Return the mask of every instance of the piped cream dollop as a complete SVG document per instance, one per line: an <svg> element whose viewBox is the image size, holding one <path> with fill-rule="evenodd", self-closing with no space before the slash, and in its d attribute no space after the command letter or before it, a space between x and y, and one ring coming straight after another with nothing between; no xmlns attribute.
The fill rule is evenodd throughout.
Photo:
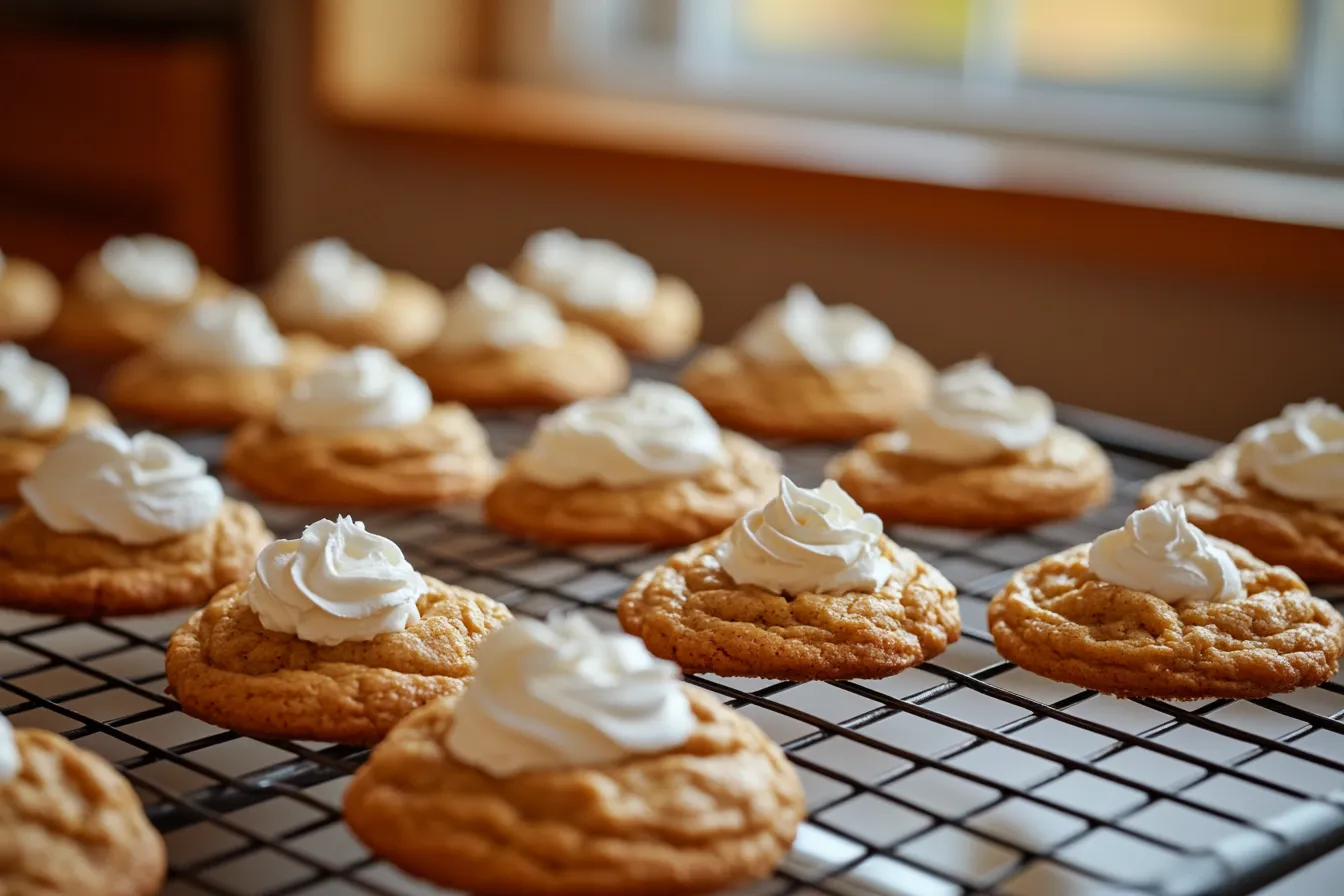
<svg viewBox="0 0 1344 896"><path fill-rule="evenodd" d="M873 592L887 584L895 568L883 551L883 526L880 518L863 510L834 480L827 480L816 490L797 487L788 477L781 477L780 494L763 507L749 512L731 527L716 553L722 567L738 584L758 586L779 594Z"/></svg>
<svg viewBox="0 0 1344 896"><path fill-rule="evenodd" d="M521 618L491 633L477 649L475 674L456 706L446 747L455 758L499 778L534 770L602 766L635 755L659 753L686 742L697 724L674 663L653 657L638 638L622 633L601 633L583 616L573 615L547 623Z"/></svg>
<svg viewBox="0 0 1344 896"><path fill-rule="evenodd" d="M432 397L426 383L383 349L363 346L333 356L296 385L277 409L277 420L283 430L292 433L315 432L337 432L364 429L396 428L413 425L424 419L432 407Z"/></svg>
<svg viewBox="0 0 1344 896"><path fill-rule="evenodd" d="M789 289L784 299L764 308L735 338L736 349L757 362L776 365L802 362L822 370L848 366L869 366L879 364L889 357L896 343L889 329L865 309L849 304L829 306L822 304L810 287L798 283Z"/></svg>
<svg viewBox="0 0 1344 896"><path fill-rule="evenodd" d="M126 290L141 299L162 302L183 302L192 296L199 278L199 267L196 257L189 247L177 241L160 236L144 234L132 237L114 237L105 243L99 253L99 261L102 268Z"/></svg>
<svg viewBox="0 0 1344 896"><path fill-rule="evenodd" d="M560 488L592 483L621 488L664 479L693 476L724 458L721 430L701 405L690 394L671 384L649 381L636 382L625 395L579 401L541 420L528 447L516 457L516 469L529 480Z"/></svg>
<svg viewBox="0 0 1344 896"><path fill-rule="evenodd" d="M0 344L0 435L12 435L50 430L62 425L66 417L69 399L69 388L67 380L55 367L33 359L23 347L12 343Z"/></svg>
<svg viewBox="0 0 1344 896"><path fill-rule="evenodd" d="M1224 602L1244 597L1245 591L1239 572L1228 553L1211 542L1206 534L1188 522L1184 508L1163 501L1130 514L1122 528L1099 535L1089 550L1089 566L1098 578L1108 583L1152 595L1170 603L1186 600Z"/></svg>
<svg viewBox="0 0 1344 896"><path fill-rule="evenodd" d="M505 275L488 266L478 265L469 269L463 288L447 308L445 324L436 346L442 350L465 350L482 346L507 349L525 346L551 346L559 344L565 337L565 325L552 304L541 294L521 286Z"/></svg>
<svg viewBox="0 0 1344 896"><path fill-rule="evenodd" d="M884 441L886 449L955 465L972 465L989 461L1006 452L1026 450L1043 440L1055 426L1054 404L1044 392L1030 387L1016 387L985 360L975 359L954 365L942 373L928 402L909 412L903 420L899 431L889 434Z"/></svg>
<svg viewBox="0 0 1344 896"><path fill-rule="evenodd" d="M61 533L95 533L128 545L154 544L195 531L214 520L221 508L224 494L218 480L206 473L206 463L163 436L143 431L131 437L113 425L98 425L74 432L49 452L35 472L19 484L20 495L48 528Z"/></svg>
<svg viewBox="0 0 1344 896"><path fill-rule="evenodd" d="M298 636L302 640L326 646L355 641L367 641L380 634L402 631L420 619L417 600L428 590L424 578L411 567L394 541L367 531L362 523L340 515L335 522L325 518L309 525L298 539L275 541L262 550L246 592L247 601L267 630Z"/></svg>
<svg viewBox="0 0 1344 896"><path fill-rule="evenodd" d="M382 267L354 249L340 238L325 238L306 245L297 250L280 273L275 300L292 317L314 320L330 320L362 315L377 307L385 290L386 275Z"/></svg>
<svg viewBox="0 0 1344 896"><path fill-rule="evenodd" d="M21 769L21 758L18 751L16 739L16 733L12 725L5 716L0 715L0 783L4 783L14 779Z"/></svg>
<svg viewBox="0 0 1344 896"><path fill-rule="evenodd" d="M1320 399L1287 406L1280 416L1253 426L1239 436L1238 471L1240 476L1255 480L1267 489L1288 498L1314 504L1328 511L1344 514L1344 409Z"/></svg>
<svg viewBox="0 0 1344 896"><path fill-rule="evenodd" d="M534 234L524 246L523 257L534 277L544 288L556 290L570 304L587 309L606 309L634 314L646 310L657 292L658 278L651 265L645 260L610 241L580 238L568 230L556 229Z"/></svg>
<svg viewBox="0 0 1344 896"><path fill-rule="evenodd" d="M245 292L235 291L229 295L197 302L180 312L154 349L158 355L176 365L189 368L248 368L275 367L285 363L286 344L257 298Z"/></svg>

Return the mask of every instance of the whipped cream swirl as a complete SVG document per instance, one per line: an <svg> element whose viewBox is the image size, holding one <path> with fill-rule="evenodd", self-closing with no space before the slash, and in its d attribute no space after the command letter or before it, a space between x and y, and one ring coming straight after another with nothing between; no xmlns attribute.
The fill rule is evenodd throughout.
<svg viewBox="0 0 1344 896"><path fill-rule="evenodd" d="M6 716L0 715L0 784L14 779L18 774L21 768L21 758L18 751L16 739L16 732Z"/></svg>
<svg viewBox="0 0 1344 896"><path fill-rule="evenodd" d="M903 421L901 430L886 437L887 449L956 465L971 465L988 461L1006 452L1027 450L1049 435L1055 423L1054 404L1044 392L1030 387L1016 387L985 360L976 359L955 364L942 373L927 404L909 412Z"/></svg>
<svg viewBox="0 0 1344 896"><path fill-rule="evenodd" d="M396 428L413 425L424 419L432 407L432 398L427 384L383 349L363 346L332 357L295 386L277 409L277 420L284 430L291 433L318 432L328 433L364 429Z"/></svg>
<svg viewBox="0 0 1344 896"><path fill-rule="evenodd" d="M738 350L755 361L773 365L804 363L822 370L848 366L869 366L881 363L890 355L896 343L889 329L865 309L851 304L829 306L822 304L814 292L806 285L796 284L788 290L784 299L763 309L736 337L735 344Z"/></svg>
<svg viewBox="0 0 1344 896"><path fill-rule="evenodd" d="M716 553L723 570L740 585L756 585L778 594L794 596L805 593L833 594L876 591L888 582L895 568L883 551L883 524L877 516L866 513L834 480L827 480L816 490L800 488L787 477L781 477L780 494L762 508L751 511L732 526Z"/></svg>
<svg viewBox="0 0 1344 896"><path fill-rule="evenodd" d="M267 630L293 635L304 641L326 646L349 642L370 640L380 634L402 631L420 619L418 601L428 590L424 578L411 567L394 541L366 531L363 523L339 515L335 522L325 518L307 526L299 539L277 540L262 550L246 592L246 600Z"/></svg>
<svg viewBox="0 0 1344 896"><path fill-rule="evenodd" d="M629 313L637 313L647 309L657 292L658 280L656 273L648 262L610 241L580 238L568 230L558 229L535 234L526 243L523 256L534 277L543 287L557 291L568 303L581 308L614 310Z"/></svg>
<svg viewBox="0 0 1344 896"><path fill-rule="evenodd" d="M578 401L541 420L529 445L515 460L517 470L530 480L561 489L593 482L618 489L663 479L693 476L724 458L722 435L716 423L693 397L674 385L649 381L636 382L625 395Z"/></svg>
<svg viewBox="0 0 1344 896"><path fill-rule="evenodd" d="M525 346L553 346L563 341L566 326L551 303L539 293L521 286L500 272L488 266L476 265L470 269L458 297L448 305L445 324L437 344L440 350L470 349L485 346L507 349Z"/></svg>
<svg viewBox="0 0 1344 896"><path fill-rule="evenodd" d="M1089 564L1094 574L1102 581L1148 594L1171 603L1187 600L1223 602L1244 597L1245 591L1238 570L1228 553L1211 542L1206 534L1188 522L1184 508L1163 501L1130 514L1122 528L1104 533L1095 540L1089 551Z"/></svg>
<svg viewBox="0 0 1344 896"><path fill-rule="evenodd" d="M97 425L71 434L47 454L35 472L19 484L20 495L49 529L66 534L95 533L132 546L152 544L196 531L215 519L222 506L223 492L219 481L207 473L205 460L187 453L173 441L147 431L131 437L113 425Z"/></svg>
<svg viewBox="0 0 1344 896"><path fill-rule="evenodd" d="M226 296L194 303L180 313L155 347L157 355L177 365L190 368L254 368L279 366L285 361L286 345L258 298L239 289Z"/></svg>
<svg viewBox="0 0 1344 896"><path fill-rule="evenodd" d="M653 657L638 638L622 633L602 634L583 616L573 615L546 623L523 617L490 633L477 650L477 672L457 704L446 747L453 756L498 778L534 770L598 766L620 761L628 756L661 752L684 744L697 724L674 663Z"/></svg>
<svg viewBox="0 0 1344 896"><path fill-rule="evenodd" d="M0 344L0 435L11 435L50 430L62 425L65 421L69 398L69 386L65 378L55 367L33 359L24 348L12 343Z"/></svg>
<svg viewBox="0 0 1344 896"><path fill-rule="evenodd" d="M108 240L100 250L99 259L102 268L129 292L142 299L159 302L182 302L190 298L196 287L199 276L198 262L190 248L178 241L155 235L140 235L133 237L116 237Z"/></svg>
<svg viewBox="0 0 1344 896"><path fill-rule="evenodd" d="M356 251L346 241L336 238L326 238L309 244L301 248L282 273L282 286L277 291L277 299L294 315L318 320L343 318L362 315L376 307L380 301L386 285L386 276L382 267Z"/></svg>
<svg viewBox="0 0 1344 896"><path fill-rule="evenodd" d="M1238 472L1241 477L1255 480L1267 489L1288 498L1314 504L1328 511L1344 514L1344 409L1320 399L1287 406L1279 417L1253 426L1239 436Z"/></svg>

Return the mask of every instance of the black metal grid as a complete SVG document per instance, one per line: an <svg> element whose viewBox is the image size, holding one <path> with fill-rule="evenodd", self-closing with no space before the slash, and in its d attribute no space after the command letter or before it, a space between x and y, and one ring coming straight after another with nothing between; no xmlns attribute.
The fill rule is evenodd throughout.
<svg viewBox="0 0 1344 896"><path fill-rule="evenodd" d="M1085 417L1106 432L1119 480L1114 503L1084 518L1016 533L965 533L900 525L890 534L940 567L962 592L963 638L937 660L889 679L807 684L695 675L690 679L753 718L788 751L806 785L810 814L792 854L773 880L751 888L749 894L1078 894L1116 891L1173 894L1244 894L1344 842L1344 687L1339 683L1259 701L1120 701L1040 678L999 659L985 631L986 604L1010 570L1120 524L1143 479L1190 458L1164 456L1161 433L1141 446L1115 442L1139 430ZM367 751L319 744L253 740L188 719L164 692L161 655L168 635L187 614L81 623L0 611L0 708L18 724L53 729L114 761L139 790L171 850L168 894L399 894L434 892L367 854L340 822L340 794ZM562 609L588 614L601 627L615 628L614 605L630 578L667 556L624 547L557 552L508 538L483 526L475 508L364 515L368 528L396 540L423 572L492 595L523 615ZM789 475L812 486L838 445L781 449ZM496 451L505 455L524 441L534 420L523 414L487 418ZM312 512L262 506L275 532L289 538L315 517ZM214 459L218 436L183 436L187 448Z"/></svg>

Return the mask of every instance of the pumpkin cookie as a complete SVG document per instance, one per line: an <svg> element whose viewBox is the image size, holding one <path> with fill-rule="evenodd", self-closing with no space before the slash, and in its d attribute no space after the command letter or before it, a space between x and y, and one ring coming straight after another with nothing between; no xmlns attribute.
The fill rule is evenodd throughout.
<svg viewBox="0 0 1344 896"><path fill-rule="evenodd" d="M437 400L461 402L476 409L527 406L552 408L585 398L614 394L624 389L630 376L627 362L615 344L605 335L584 325L562 321L549 301L538 293L519 286L492 268L477 265L469 271L465 283L450 300L442 333L433 345L406 363L427 381Z"/></svg>
<svg viewBox="0 0 1344 896"><path fill-rule="evenodd" d="M1015 387L983 360L958 363L943 374L929 402L909 413L898 431L870 437L832 461L826 471L865 507L889 523L903 522L966 528L1020 528L1048 520L1075 516L1109 501L1113 486L1113 473L1105 451L1081 433L1056 424L1052 401L1039 390Z"/></svg>
<svg viewBox="0 0 1344 896"><path fill-rule="evenodd" d="M496 467L485 432L466 408L455 404L433 405L428 386L384 350L364 347L332 357L295 387L279 407L274 421L250 420L234 432L226 446L223 464L230 474L266 499L306 505L411 506L477 497L490 487Z"/></svg>
<svg viewBox="0 0 1344 896"><path fill-rule="evenodd" d="M581 239L568 230L552 230L534 234L528 241L514 270L519 282L552 298L565 318L603 332L625 350L648 358L667 359L681 356L696 344L702 324L700 303L688 285L680 279L656 274L647 261L606 240Z"/></svg>
<svg viewBox="0 0 1344 896"><path fill-rule="evenodd" d="M1183 508L1162 501L1131 515L1122 528L1021 569L989 606L988 619L997 649L1007 659L1028 670L1053 679L1118 696L1169 699L1233 698L1253 699L1326 682L1336 674L1344 642L1344 620L1325 602L1312 597L1300 579L1287 568L1266 564L1241 547L1206 535L1187 521Z"/></svg>
<svg viewBox="0 0 1344 896"><path fill-rule="evenodd" d="M451 889L504 896L677 896L713 892L769 874L789 848L806 809L799 778L778 747L753 723L703 692L679 684L673 664L655 660L627 635L602 635L583 619L571 618L552 625L522 619L493 633L479 649L477 676L460 697L436 701L408 716L376 749L356 774L345 798L346 821L357 836L376 853L411 874ZM528 669L531 676L525 687L517 670Z"/></svg>
<svg viewBox="0 0 1344 896"><path fill-rule="evenodd" d="M473 649L487 633L511 617L507 609L486 597L416 573L393 542L369 532L346 516L310 524L299 539L276 541L261 552L252 578L228 585L172 635L166 654L166 673L170 688L189 715L251 736L364 744L377 742L406 713L437 697L459 693L474 669Z"/></svg>
<svg viewBox="0 0 1344 896"><path fill-rule="evenodd" d="M653 654L677 662L685 671L792 680L886 677L938 655L961 634L955 589L936 569L883 535L881 521L861 508L831 480L816 490L801 489L784 477L776 500L747 514L725 534L694 545L640 576L622 597L618 613L624 630L641 638Z"/></svg>
<svg viewBox="0 0 1344 896"><path fill-rule="evenodd" d="M37 338L45 332L57 315L60 305L60 283L51 272L36 262L23 258L7 256L0 251L0 341L24 341Z"/></svg>
<svg viewBox="0 0 1344 896"><path fill-rule="evenodd" d="M1266 562L1288 566L1309 582L1344 582L1344 411L1321 400L1287 406L1280 417L1246 429L1233 444L1184 470L1160 475L1145 485L1139 497L1143 507L1165 499L1183 507L1191 521L1209 533L1242 546Z"/></svg>
<svg viewBox="0 0 1344 896"><path fill-rule="evenodd" d="M183 311L160 340L149 349L120 363L112 372L108 386L108 401L121 412L174 425L227 428L252 418L270 419L295 382L314 370L331 353L326 344L311 336L280 337L257 298L239 291L225 297L198 302Z"/></svg>
<svg viewBox="0 0 1344 896"><path fill-rule="evenodd" d="M431 344L443 326L443 299L436 288L406 272L388 271L354 250L341 239L329 238L305 245L294 252L266 291L265 300L278 324L284 332L311 332L329 343L348 348L363 345L378 346L401 358L412 355Z"/></svg>
<svg viewBox="0 0 1344 896"><path fill-rule="evenodd" d="M37 729L15 729L0 715L0 893L16 896L151 896L159 891L166 873L166 850L162 839L149 822L132 786L102 757L79 748L57 734Z"/></svg>
<svg viewBox="0 0 1344 896"><path fill-rule="evenodd" d="M223 586L245 575L258 549L272 538L257 512L248 505L224 498L219 482L205 472L205 461L190 455L168 439L147 432L129 437L112 425L99 425L72 434L49 453L33 475L19 483L24 505L0 522L0 606L77 618L153 613L202 603Z"/></svg>
<svg viewBox="0 0 1344 896"><path fill-rule="evenodd" d="M529 445L512 458L484 503L485 519L504 531L553 544L610 542L640 544L685 544L723 530L746 511L765 502L776 490L778 459L762 446L737 434L722 432L692 397L669 383L637 382L626 395L578 402L542 420Z"/></svg>
<svg viewBox="0 0 1344 896"><path fill-rule="evenodd" d="M62 307L48 334L53 344L68 351L104 355L126 355L145 347L159 339L184 306L201 298L224 295L234 287L209 269L201 268L190 248L176 241L149 234L132 237L115 237L81 261L67 289Z"/></svg>
<svg viewBox="0 0 1344 896"><path fill-rule="evenodd" d="M32 359L22 347L12 344L0 344L0 504L18 499L18 482L35 471L50 448L72 432L90 425L112 422L112 417L102 405L91 398L69 395L69 386L64 376L54 367Z"/></svg>
<svg viewBox="0 0 1344 896"><path fill-rule="evenodd" d="M783 300L762 310L729 346L711 348L696 358L683 373L682 383L721 424L756 435L803 440L844 441L892 428L909 409L927 399L936 371L921 355L895 340L886 326L863 309L853 305L825 306L807 286L794 285Z"/></svg>

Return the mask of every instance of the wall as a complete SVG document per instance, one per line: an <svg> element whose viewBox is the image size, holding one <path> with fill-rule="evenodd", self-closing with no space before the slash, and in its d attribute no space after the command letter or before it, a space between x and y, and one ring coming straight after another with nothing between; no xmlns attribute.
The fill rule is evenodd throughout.
<svg viewBox="0 0 1344 896"><path fill-rule="evenodd" d="M1344 296L1299 295L1153 277L1138 271L1097 270L950 246L877 240L795 220L766 220L618 195L587 185L542 182L519 174L449 167L440 160L401 153L376 141L334 132L320 121L309 103L304 3L255 3L260 95L259 257L269 269L300 240L340 234L383 263L410 269L443 286L452 285L475 261L507 265L528 233L543 227L567 226L583 234L613 237L696 286L705 302L708 340L726 339L759 305L778 297L791 282L806 281L826 300L863 303L890 323L897 335L940 365L985 352L1012 378L1048 389L1056 399L1217 437L1229 437L1244 425L1276 412L1284 403L1320 394L1344 402Z"/></svg>

